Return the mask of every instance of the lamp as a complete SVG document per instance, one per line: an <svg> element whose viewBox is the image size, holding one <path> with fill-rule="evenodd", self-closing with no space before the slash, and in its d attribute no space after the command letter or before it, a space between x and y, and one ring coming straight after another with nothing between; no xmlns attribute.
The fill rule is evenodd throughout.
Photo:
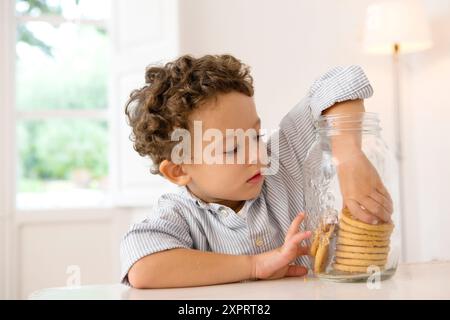
<svg viewBox="0 0 450 320"><path fill-rule="evenodd" d="M400 87L400 78L399 55L405 53L411 53L427 49L432 46L431 34L424 9L418 0L386 0L373 3L367 8L365 24L363 46L365 52L372 54L388 54L392 55L392 65L394 88L394 120L396 125L395 132L396 155L399 171L399 205L401 222L405 220L404 208L403 167L402 126L402 115Z"/></svg>

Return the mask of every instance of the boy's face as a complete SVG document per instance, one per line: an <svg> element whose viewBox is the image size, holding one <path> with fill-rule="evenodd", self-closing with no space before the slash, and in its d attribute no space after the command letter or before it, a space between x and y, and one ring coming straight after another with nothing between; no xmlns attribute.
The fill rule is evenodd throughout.
<svg viewBox="0 0 450 320"><path fill-rule="evenodd" d="M205 152L215 139L207 140L203 137L202 142L201 154L194 150L196 141L194 137L194 128L190 128L193 159L210 154L223 159L223 163L208 163L204 161L200 163L182 164L182 168L185 174L189 175L190 180L187 186L196 196L207 202L221 203L233 208L243 201L257 197L260 193L264 178L262 175L249 181L253 177L259 173L265 162L265 152L263 143L258 136L261 124L258 116L253 98L237 92L222 94L201 106L190 115L190 124L201 120L202 131L202 135L208 132L208 129L217 129L216 134L220 131L223 138L223 147L214 149L214 152ZM237 129L243 132L250 129L242 140L243 135L239 137Z"/></svg>

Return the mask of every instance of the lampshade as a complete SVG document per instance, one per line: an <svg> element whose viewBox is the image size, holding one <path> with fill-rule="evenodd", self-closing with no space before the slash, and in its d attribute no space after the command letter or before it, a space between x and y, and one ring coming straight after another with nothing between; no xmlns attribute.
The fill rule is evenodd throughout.
<svg viewBox="0 0 450 320"><path fill-rule="evenodd" d="M369 53L380 54L393 54L394 44L398 44L400 53L408 53L427 49L432 46L431 32L428 24L426 14L420 2L416 0L385 0L370 5L367 9L363 42L364 50Z"/></svg>

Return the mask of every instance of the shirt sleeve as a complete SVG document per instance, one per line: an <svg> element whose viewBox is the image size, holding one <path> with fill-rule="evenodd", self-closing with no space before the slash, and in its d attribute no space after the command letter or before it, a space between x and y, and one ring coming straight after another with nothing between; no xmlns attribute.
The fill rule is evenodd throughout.
<svg viewBox="0 0 450 320"><path fill-rule="evenodd" d="M267 145L267 151L270 161L265 187L267 193L277 193L281 183L285 189L301 196L303 192L303 164L309 150L315 139L315 130L316 122L323 111L336 103L348 100L365 99L372 96L373 90L362 68L356 65L338 66L331 69L316 79L312 84L306 96L300 101L282 118L278 130L270 136ZM291 209L296 213L304 208L296 207Z"/></svg>
<svg viewBox="0 0 450 320"><path fill-rule="evenodd" d="M193 241L190 235L190 227L181 213L181 208L174 203L163 196L158 202L156 212L152 212L152 215L141 222L133 225L123 238L120 247L121 269L121 283L129 285L128 277L128 273L133 264L143 257L157 252L175 248L193 248Z"/></svg>
<svg viewBox="0 0 450 320"><path fill-rule="evenodd" d="M270 141L268 145L276 145L276 152L269 151L269 154L273 154L279 158L280 164L291 168L296 171L293 165L298 169L299 165L303 162L310 147L314 140L314 131L316 123L322 112L336 103L349 100L364 99L371 97L373 93L372 87L362 68L356 65L348 66L337 66L329 70L314 81L305 97L292 108L283 118L280 123L279 130L276 134L269 139L272 140L276 137L277 141Z"/></svg>

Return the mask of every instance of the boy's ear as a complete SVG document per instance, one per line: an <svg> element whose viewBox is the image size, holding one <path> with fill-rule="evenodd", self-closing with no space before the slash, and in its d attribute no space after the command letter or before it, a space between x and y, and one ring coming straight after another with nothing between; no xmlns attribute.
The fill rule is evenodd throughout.
<svg viewBox="0 0 450 320"><path fill-rule="evenodd" d="M183 171L181 165L175 164L172 162L168 160L164 160L160 163L159 168L159 170L164 177L173 183L182 186L186 185L190 182L191 178L190 176Z"/></svg>

